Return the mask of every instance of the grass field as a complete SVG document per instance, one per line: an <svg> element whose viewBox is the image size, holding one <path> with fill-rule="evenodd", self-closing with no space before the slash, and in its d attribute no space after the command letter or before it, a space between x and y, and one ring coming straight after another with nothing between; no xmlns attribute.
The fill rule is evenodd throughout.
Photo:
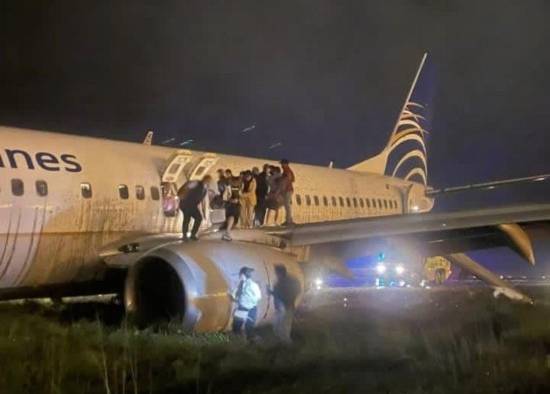
<svg viewBox="0 0 550 394"><path fill-rule="evenodd" d="M297 319L294 332L294 345L287 347L277 345L270 336L270 330L260 331L261 343L251 345L223 334L183 335L175 324L141 332L118 320L121 315L114 307L95 304L46 306L36 303L0 304L0 393L317 393L550 393L550 290L540 288L535 295L540 302L532 307L494 299L489 291L480 290L470 291L459 290L406 293L402 291L338 294L325 303L322 295L313 299Z"/></svg>

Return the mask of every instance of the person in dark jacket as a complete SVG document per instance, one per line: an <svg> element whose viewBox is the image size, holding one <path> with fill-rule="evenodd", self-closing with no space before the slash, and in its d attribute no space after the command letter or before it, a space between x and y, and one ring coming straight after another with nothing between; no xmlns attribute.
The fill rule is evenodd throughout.
<svg viewBox="0 0 550 394"><path fill-rule="evenodd" d="M294 318L296 303L297 299L301 292L301 284L296 278L288 274L286 267L281 264L275 266L275 272L277 277L277 281L273 288L268 292L273 296L276 314L274 329L275 335L283 342L288 344L292 341L290 336L292 325Z"/></svg>
<svg viewBox="0 0 550 394"><path fill-rule="evenodd" d="M270 165L266 163L263 167L263 171L256 176L256 197L257 201L255 209L255 225L260 226L264 224L266 213L267 208L266 203L266 198L268 194L269 190L268 178L269 174Z"/></svg>
<svg viewBox="0 0 550 394"><path fill-rule="evenodd" d="M226 178L228 181L228 188L230 192L230 195L226 205L226 221L222 228L224 230L224 234L222 235L222 239L226 241L231 241L232 239L231 232L234 226L237 225L240 215L241 206L240 203L240 198L242 183L242 179L239 177L234 177L229 169L226 172Z"/></svg>
<svg viewBox="0 0 550 394"><path fill-rule="evenodd" d="M295 176L292 170L289 165L289 161L286 159L281 159L280 163L282 167L282 178L284 182L282 184L282 191L284 198L285 221L282 226L292 225L294 224L292 215L292 211L291 202L294 191L293 185L295 181Z"/></svg>
<svg viewBox="0 0 550 394"><path fill-rule="evenodd" d="M200 181L192 181L185 184L178 191L178 196L180 196L180 210L183 212L182 237L185 242L189 239L194 240L198 240L197 234L203 219L199 206L207 195L208 187L211 181L211 177L207 175ZM194 221L190 237L187 237L191 217Z"/></svg>

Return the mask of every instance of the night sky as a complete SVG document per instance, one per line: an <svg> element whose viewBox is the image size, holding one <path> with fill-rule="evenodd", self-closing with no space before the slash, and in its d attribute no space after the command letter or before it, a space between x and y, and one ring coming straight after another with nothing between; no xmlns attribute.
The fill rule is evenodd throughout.
<svg viewBox="0 0 550 394"><path fill-rule="evenodd" d="M429 183L436 187L448 186L550 172L550 145L546 142L550 131L550 34L548 1L446 1L438 0L368 1L143 1L38 1L0 0L0 124L141 142L147 129L154 129L156 143L173 138L176 144L187 139L195 140L190 148L311 163L326 165L332 160L343 168L379 152L389 136L421 57L426 50L436 75L429 154ZM550 185L534 185L441 198L436 205L441 210L525 202L550 201ZM542 250L538 260L550 271L550 252ZM511 253L502 259L518 265Z"/></svg>

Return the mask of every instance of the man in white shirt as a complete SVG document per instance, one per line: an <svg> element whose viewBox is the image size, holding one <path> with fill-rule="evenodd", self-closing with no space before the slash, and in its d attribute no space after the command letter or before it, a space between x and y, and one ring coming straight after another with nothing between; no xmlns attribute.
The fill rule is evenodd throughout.
<svg viewBox="0 0 550 394"><path fill-rule="evenodd" d="M238 304L234 312L232 328L233 333L240 335L244 324L246 336L248 339L252 339L252 331L255 325L257 313L257 306L262 297L260 287L251 277L253 269L248 267L242 267L239 272L239 283L232 295L233 300Z"/></svg>

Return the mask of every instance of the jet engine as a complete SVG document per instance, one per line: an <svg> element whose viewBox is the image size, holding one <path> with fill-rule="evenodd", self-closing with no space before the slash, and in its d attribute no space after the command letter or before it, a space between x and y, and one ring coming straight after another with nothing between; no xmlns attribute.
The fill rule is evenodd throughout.
<svg viewBox="0 0 550 394"><path fill-rule="evenodd" d="M125 307L130 316L134 317L139 324L147 324L155 321L175 319L181 320L185 329L199 332L228 330L231 326L232 313L235 306L229 294L238 286L240 268L245 266L255 269L251 277L261 286L262 298L258 307L258 324L268 323L274 319L274 309L273 302L267 291L276 281L274 266L280 264L285 265L289 274L299 280L303 290L304 276L295 256L269 246L247 243L212 240L202 240L198 242L173 242L151 250L143 256L129 269L125 286Z"/></svg>

